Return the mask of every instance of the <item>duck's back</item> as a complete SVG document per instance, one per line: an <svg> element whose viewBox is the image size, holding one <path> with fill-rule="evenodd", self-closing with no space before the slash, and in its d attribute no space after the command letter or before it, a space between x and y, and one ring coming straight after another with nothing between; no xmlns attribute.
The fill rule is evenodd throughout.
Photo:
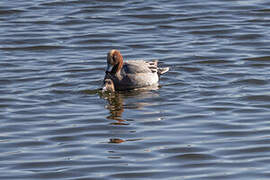
<svg viewBox="0 0 270 180"><path fill-rule="evenodd" d="M121 80L116 80L116 85L117 89L121 90L122 89L131 89L144 87L153 85L158 83L158 76L157 72L154 71L149 68L149 62L146 62L142 60L138 60L134 61L135 60L129 60L123 64L123 67L121 71Z"/></svg>
<svg viewBox="0 0 270 180"><path fill-rule="evenodd" d="M150 68L149 69L149 65L148 62L141 60L131 60L124 62L123 66L123 70L126 74L130 74L145 73L150 73L152 72Z"/></svg>

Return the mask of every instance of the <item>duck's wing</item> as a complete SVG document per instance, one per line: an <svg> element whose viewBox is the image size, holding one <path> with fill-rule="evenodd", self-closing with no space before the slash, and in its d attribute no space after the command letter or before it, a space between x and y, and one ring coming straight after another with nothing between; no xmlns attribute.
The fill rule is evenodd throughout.
<svg viewBox="0 0 270 180"><path fill-rule="evenodd" d="M153 61L136 60L130 60L126 62L125 62L123 66L123 69L126 74L130 74L145 73L157 73L158 71L157 62L158 62L157 60Z"/></svg>

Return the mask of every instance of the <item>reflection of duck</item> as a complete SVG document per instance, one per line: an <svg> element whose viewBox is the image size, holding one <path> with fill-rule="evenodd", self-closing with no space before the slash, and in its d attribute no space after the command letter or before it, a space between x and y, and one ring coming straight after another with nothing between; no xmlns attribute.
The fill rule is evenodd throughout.
<svg viewBox="0 0 270 180"><path fill-rule="evenodd" d="M123 111L124 111L123 104L123 100L120 96L119 98L119 94L114 92L111 92L107 93L107 92L102 94L103 98L107 100L108 101L108 105L106 107L110 112L110 116L106 117L109 119L112 119L117 121L117 124L121 125L119 124L126 125L122 122L126 120L123 120L121 119ZM107 82L109 82L108 80ZM114 122L113 124L115 124Z"/></svg>
<svg viewBox="0 0 270 180"><path fill-rule="evenodd" d="M122 118L122 114L124 111L124 109L137 109L141 108L145 106L151 105L151 104L144 102L140 102L136 101L139 99L144 99L150 97L155 97L159 95L157 94L152 91L147 91L145 89L141 90L134 90L130 91L114 92L102 91L102 93L100 93L101 97L107 100L109 102L106 106L106 108L110 111L110 115L106 118L116 120L117 122L112 124L123 125L128 125ZM108 86L110 86L109 82L112 80L105 80L105 84L107 83ZM134 100L137 102L131 102ZM152 89L154 88L153 86Z"/></svg>
<svg viewBox="0 0 270 180"><path fill-rule="evenodd" d="M138 102L139 99L143 99L156 97L159 95L153 91L149 91L143 90L138 90L124 91L116 92L104 91L100 91L99 95L100 94L101 98L105 99L109 102L106 106L110 113L110 115L106 118L110 120L115 120L109 124L116 126L129 125L130 120L127 120L123 119L122 115L125 109L138 109L142 108L146 106L152 105L152 103L144 102ZM117 144L129 141L136 141L141 140L140 138L132 139L124 139L117 137L112 137L109 141L108 143L117 143ZM110 80L107 80L106 82L108 86L111 85L109 84ZM127 131L130 132L130 128L127 128ZM123 133L123 128L122 131Z"/></svg>
<svg viewBox="0 0 270 180"><path fill-rule="evenodd" d="M114 84L112 80L110 79L105 79L104 82L103 88L102 89L103 91L114 92L115 90Z"/></svg>
<svg viewBox="0 0 270 180"><path fill-rule="evenodd" d="M137 61L132 60L124 62L123 63L123 58L119 51L117 50L112 50L108 53L107 58L107 65L106 74L104 79L111 79L113 83L115 91L116 90L126 90L140 88L154 85L158 83L160 74L163 74L169 70L169 67L163 68L158 67L158 62L157 60L148 62L143 60L135 60Z"/></svg>

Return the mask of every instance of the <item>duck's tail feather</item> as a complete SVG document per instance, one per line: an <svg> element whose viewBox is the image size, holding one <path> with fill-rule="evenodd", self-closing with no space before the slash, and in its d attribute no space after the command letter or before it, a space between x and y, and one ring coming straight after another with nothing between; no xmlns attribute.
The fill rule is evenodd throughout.
<svg viewBox="0 0 270 180"><path fill-rule="evenodd" d="M148 66L151 70L153 73L158 73L160 75L166 73L168 70L169 72L169 67L162 68L158 67L158 60L155 60L148 62Z"/></svg>
<svg viewBox="0 0 270 180"><path fill-rule="evenodd" d="M158 62L158 60L152 60L154 61L149 61L148 64L148 68L151 69L152 73L157 73L158 71L158 66L157 68Z"/></svg>
<svg viewBox="0 0 270 180"><path fill-rule="evenodd" d="M168 70L169 72L169 67L164 67L166 68L158 68L158 74L161 74L159 75L166 73Z"/></svg>

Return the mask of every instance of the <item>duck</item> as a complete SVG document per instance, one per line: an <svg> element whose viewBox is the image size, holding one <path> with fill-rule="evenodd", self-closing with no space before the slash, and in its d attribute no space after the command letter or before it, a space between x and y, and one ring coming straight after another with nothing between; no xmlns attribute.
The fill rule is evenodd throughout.
<svg viewBox="0 0 270 180"><path fill-rule="evenodd" d="M113 49L108 52L107 57L107 66L103 83L104 84L103 89L107 87L111 91L120 90L130 90L134 89L143 88L149 86L157 85L159 80L159 76L169 71L169 67L162 68L158 66L158 60L149 61L141 60L129 60L124 62L121 54L119 50Z"/></svg>

